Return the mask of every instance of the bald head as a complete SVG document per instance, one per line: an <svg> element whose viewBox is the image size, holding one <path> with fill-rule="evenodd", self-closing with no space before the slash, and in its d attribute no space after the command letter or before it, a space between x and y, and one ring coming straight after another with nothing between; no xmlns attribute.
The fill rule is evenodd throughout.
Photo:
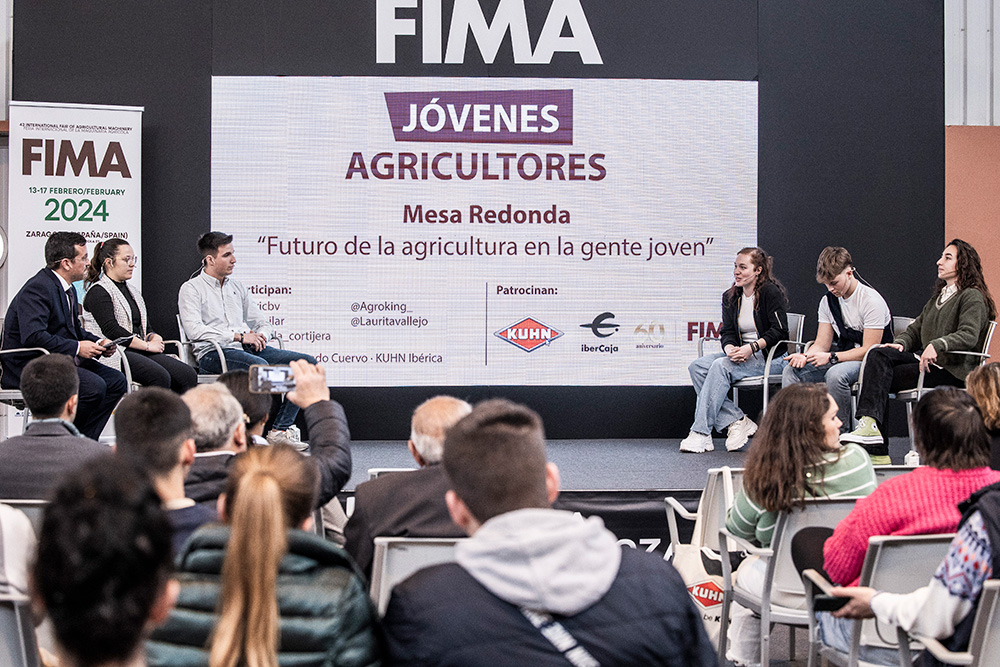
<svg viewBox="0 0 1000 667"><path fill-rule="evenodd" d="M446 433L457 422L472 411L472 406L465 401L449 396L437 396L426 401L415 409L411 422L410 446L415 458L419 456L418 462L422 465L436 464L441 461Z"/></svg>
<svg viewBox="0 0 1000 667"><path fill-rule="evenodd" d="M198 385L188 391L181 397L190 410L191 416L192 434L198 452L225 450L239 451L245 448L245 430L242 407L225 386L219 383Z"/></svg>

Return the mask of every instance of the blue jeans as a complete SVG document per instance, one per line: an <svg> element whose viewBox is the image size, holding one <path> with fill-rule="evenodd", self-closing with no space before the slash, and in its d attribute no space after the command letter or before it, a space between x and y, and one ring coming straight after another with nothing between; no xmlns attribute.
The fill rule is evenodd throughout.
<svg viewBox="0 0 1000 667"><path fill-rule="evenodd" d="M850 619L833 617L829 612L817 612L818 636L823 644L845 654L849 653L852 637L854 620ZM859 657L861 661L892 667L899 664L898 650L877 646L863 646L860 649Z"/></svg>
<svg viewBox="0 0 1000 667"><path fill-rule="evenodd" d="M842 422L841 432L847 432L853 430L853 425L851 421L851 389L858 379L861 366L861 361L847 361L832 365L828 364L818 367L809 362L800 370L787 365L782 374L782 387L786 387L792 384L800 382L825 382L828 391L838 405L838 416Z"/></svg>
<svg viewBox="0 0 1000 667"><path fill-rule="evenodd" d="M312 364L316 364L316 360L308 355L288 350L284 350L268 346L258 352L250 352L245 348L223 348L228 370L246 370L252 365L285 365L294 360L305 360ZM286 395L277 414L272 428L278 430L285 430L294 423L300 408L288 400ZM208 374L222 373L222 369L217 351L213 349L199 359L199 367L202 372Z"/></svg>
<svg viewBox="0 0 1000 667"><path fill-rule="evenodd" d="M767 354L759 353L742 363L733 363L723 352L701 356L689 365L689 371L697 396L697 401L694 422L690 430L705 435L711 435L713 428L721 431L745 415L729 398L729 392L733 382L749 377L763 375ZM771 375L779 375L787 362L776 356L771 362Z"/></svg>

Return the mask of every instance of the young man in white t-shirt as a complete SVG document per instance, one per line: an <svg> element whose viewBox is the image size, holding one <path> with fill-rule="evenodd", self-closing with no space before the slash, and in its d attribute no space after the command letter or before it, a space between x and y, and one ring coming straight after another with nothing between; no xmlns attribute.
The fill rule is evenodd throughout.
<svg viewBox="0 0 1000 667"><path fill-rule="evenodd" d="M826 285L828 292L820 301L818 312L818 327L815 342L802 352L797 352L784 357L789 362L782 374L782 387L798 382L825 382L830 393L838 405L843 430L850 431L852 427L850 418L851 388L858 378L863 357L871 346L892 340L890 311L883 297L872 287L863 283L856 277L850 253L844 247L826 247L820 254L817 264L817 282Z"/></svg>

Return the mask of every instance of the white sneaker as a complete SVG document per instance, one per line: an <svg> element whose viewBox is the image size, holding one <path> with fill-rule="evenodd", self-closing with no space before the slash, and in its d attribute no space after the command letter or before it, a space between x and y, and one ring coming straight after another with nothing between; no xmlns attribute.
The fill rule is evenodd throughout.
<svg viewBox="0 0 1000 667"><path fill-rule="evenodd" d="M745 416L729 425L727 430L726 447L727 451L735 451L740 449L747 443L749 439L757 430L758 426L749 417Z"/></svg>
<svg viewBox="0 0 1000 667"><path fill-rule="evenodd" d="M270 445L287 444L302 452L308 450L308 443L301 441L301 432L297 426L291 425L287 430L273 430L269 432L266 439Z"/></svg>
<svg viewBox="0 0 1000 667"><path fill-rule="evenodd" d="M711 436L690 431L687 437L682 440L680 444L680 452L701 453L714 451L714 444Z"/></svg>

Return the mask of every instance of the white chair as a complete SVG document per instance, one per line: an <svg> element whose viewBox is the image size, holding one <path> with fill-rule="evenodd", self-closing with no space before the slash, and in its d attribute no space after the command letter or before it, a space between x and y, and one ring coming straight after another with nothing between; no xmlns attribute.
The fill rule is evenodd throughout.
<svg viewBox="0 0 1000 667"><path fill-rule="evenodd" d="M806 501L803 507L779 514L775 525L770 548L761 548L733 535L723 526L719 531L720 549L725 552L734 550L731 545L736 544L750 555L755 555L764 560L766 566L763 589L760 595L739 587L738 580L734 587L732 568L728 558L722 558L724 591L719 649L719 666L726 667L727 638L731 604L735 602L750 610L760 617L761 650L761 666L770 665L770 631L772 623L790 626L790 654L794 657L794 627L809 627L808 609L776 605L772 600L777 594L802 598L804 606L806 598L802 580L792 561L790 550L792 538L802 528L814 526L835 527L854 507L856 499L835 499L823 498Z"/></svg>
<svg viewBox="0 0 1000 667"><path fill-rule="evenodd" d="M37 499L0 499L0 504L5 504L24 513L29 520L36 535L40 533L42 523L42 519L45 507L49 504L49 500Z"/></svg>
<svg viewBox="0 0 1000 667"><path fill-rule="evenodd" d="M763 402L761 414L765 413L769 399L771 385L780 385L782 380L780 371L776 374L771 374L771 367L778 345L774 345L767 352L764 374L757 376L751 376L740 380L732 384L733 402L739 407L739 389L763 388ZM792 347L804 347L803 334L805 315L796 313L787 313L787 320L790 339L778 342L785 343ZM706 341L717 341L721 339L714 337L701 337L698 343L698 357L704 356L703 346Z"/></svg>
<svg viewBox="0 0 1000 667"><path fill-rule="evenodd" d="M22 431L26 428L30 415L30 411L24 402L22 392L18 389L0 389L0 403L8 405L22 411ZM43 354L49 354L48 350L38 347L31 347L29 348L17 348L6 350L0 350L0 356L5 355L30 353ZM0 317L0 344L2 344L4 319Z"/></svg>
<svg viewBox="0 0 1000 667"><path fill-rule="evenodd" d="M41 662L31 614L29 598L15 594L0 594L0 667L41 667Z"/></svg>
<svg viewBox="0 0 1000 667"><path fill-rule="evenodd" d="M946 553L955 534L943 534L903 536L874 536L870 538L858 585L872 587L880 591L895 593L907 593L930 580ZM814 667L820 658L840 667L856 667L865 663L859 661L860 646L871 646L899 649L895 626L888 626L874 619L854 623L850 652L846 654L819 643L813 610L814 586L806 586L809 612L809 667ZM812 570L807 570L802 577L807 578L822 577Z"/></svg>
<svg viewBox="0 0 1000 667"><path fill-rule="evenodd" d="M374 540L374 553L370 594L377 608L380 617L385 615L392 588L420 569L438 564L453 562L455 544L468 538L423 538L377 537Z"/></svg>
<svg viewBox="0 0 1000 667"><path fill-rule="evenodd" d="M179 313L176 318L179 334L179 341L177 341L180 360L198 370L198 364L193 349L194 343L204 341L189 339L184 329ZM223 373L228 372L228 368L222 348L216 341L209 341L215 348L219 356L221 368ZM198 380L199 384L204 383L211 383L217 380L219 374L202 374L199 369Z"/></svg>
<svg viewBox="0 0 1000 667"><path fill-rule="evenodd" d="M879 485L892 478L912 471L918 466L896 465L888 465L884 466L878 466L874 467L876 478L876 483Z"/></svg>
<svg viewBox="0 0 1000 667"><path fill-rule="evenodd" d="M708 477L696 512L690 512L674 497L664 498L670 536L671 553L677 553L677 547L680 543L677 516L695 523L690 544L699 547L707 547L719 552L718 530L721 526L719 522L732 504L735 493L742 487L742 478L743 468L722 468L708 469Z"/></svg>
<svg viewBox="0 0 1000 667"><path fill-rule="evenodd" d="M996 664L1000 651L1000 580L992 579L984 583L977 608L968 648L966 652L953 652L948 650L936 639L918 635L913 638L919 641L937 660L950 665L961 665L973 667L988 667ZM906 647L906 633L898 629L900 646ZM909 649L905 648L901 652L903 656L901 660L910 660Z"/></svg>
<svg viewBox="0 0 1000 667"><path fill-rule="evenodd" d="M395 468L388 467L384 468L368 468L368 481L373 480L384 474L399 472L407 472L417 470L413 468Z"/></svg>

